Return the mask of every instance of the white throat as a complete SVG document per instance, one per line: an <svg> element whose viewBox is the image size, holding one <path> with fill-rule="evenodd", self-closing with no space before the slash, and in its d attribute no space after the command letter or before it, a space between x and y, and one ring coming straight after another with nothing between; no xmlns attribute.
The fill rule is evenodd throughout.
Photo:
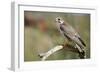
<svg viewBox="0 0 100 73"><path fill-rule="evenodd" d="M64 22L65 21L60 21L60 24L63 24Z"/></svg>

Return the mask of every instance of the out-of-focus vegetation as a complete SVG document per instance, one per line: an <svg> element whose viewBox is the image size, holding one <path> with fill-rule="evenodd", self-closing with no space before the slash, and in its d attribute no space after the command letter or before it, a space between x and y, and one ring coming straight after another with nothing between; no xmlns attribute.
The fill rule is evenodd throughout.
<svg viewBox="0 0 100 73"><path fill-rule="evenodd" d="M24 59L25 62L30 61L39 61L42 59L37 55L40 53L46 52L52 48L57 45L62 44L67 41L65 39L64 37L63 37L57 29L55 21L55 18L60 16L61 17L71 25L78 32L83 40L84 40L87 46L86 47L86 58L90 58L90 16L89 14L69 13L63 13L47 12L38 12L30 11L26 11L24 12L25 20L24 18L25 23L24 30ZM72 51L67 51L64 49L59 51L58 51L50 56L47 60L58 60L75 59L79 59L78 54L76 53L70 52Z"/></svg>

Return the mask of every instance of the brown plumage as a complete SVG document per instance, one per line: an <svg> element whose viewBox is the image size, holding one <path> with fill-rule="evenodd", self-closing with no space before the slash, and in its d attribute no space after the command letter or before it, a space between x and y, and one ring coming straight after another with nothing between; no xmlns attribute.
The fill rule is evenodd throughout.
<svg viewBox="0 0 100 73"><path fill-rule="evenodd" d="M86 46L86 45L83 40L82 40L80 36L71 25L63 20L62 18L58 17L56 19L57 27L61 34L61 35L65 37L65 39L69 40L67 41L72 41L77 45L74 47L77 47L79 51L79 56L82 56L82 54L84 58L85 57L85 53L84 49Z"/></svg>

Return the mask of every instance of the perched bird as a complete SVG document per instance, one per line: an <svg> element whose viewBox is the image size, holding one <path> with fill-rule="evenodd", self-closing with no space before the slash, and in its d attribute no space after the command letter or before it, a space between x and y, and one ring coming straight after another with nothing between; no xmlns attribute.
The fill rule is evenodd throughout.
<svg viewBox="0 0 100 73"><path fill-rule="evenodd" d="M64 21L61 17L57 17L56 20L57 27L61 34L62 35L69 41L73 41L75 44L75 48L78 48L79 56L81 56L81 58L85 58L85 53L84 49L86 46L86 45L83 40L82 40L80 36L70 24Z"/></svg>

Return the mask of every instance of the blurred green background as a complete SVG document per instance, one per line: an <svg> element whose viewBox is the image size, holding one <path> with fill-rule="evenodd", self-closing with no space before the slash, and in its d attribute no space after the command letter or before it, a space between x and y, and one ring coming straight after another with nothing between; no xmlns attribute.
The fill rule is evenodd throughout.
<svg viewBox="0 0 100 73"><path fill-rule="evenodd" d="M24 14L24 26L25 24L24 29L24 60L25 62L30 61L39 61L42 59L37 55L40 53L46 52L57 45L62 44L66 41L62 36L58 30L57 29L55 19L57 17L61 17L71 25L80 35L82 39L83 39L87 46L86 47L86 58L90 58L90 14L71 13L67 13L51 12L41 12L29 11L25 11ZM47 60L64 60L71 59L69 60L74 59L79 59L78 54L70 51L65 51L67 50L64 49L60 50L56 52L47 58ZM36 20L38 19L39 21Z"/></svg>

